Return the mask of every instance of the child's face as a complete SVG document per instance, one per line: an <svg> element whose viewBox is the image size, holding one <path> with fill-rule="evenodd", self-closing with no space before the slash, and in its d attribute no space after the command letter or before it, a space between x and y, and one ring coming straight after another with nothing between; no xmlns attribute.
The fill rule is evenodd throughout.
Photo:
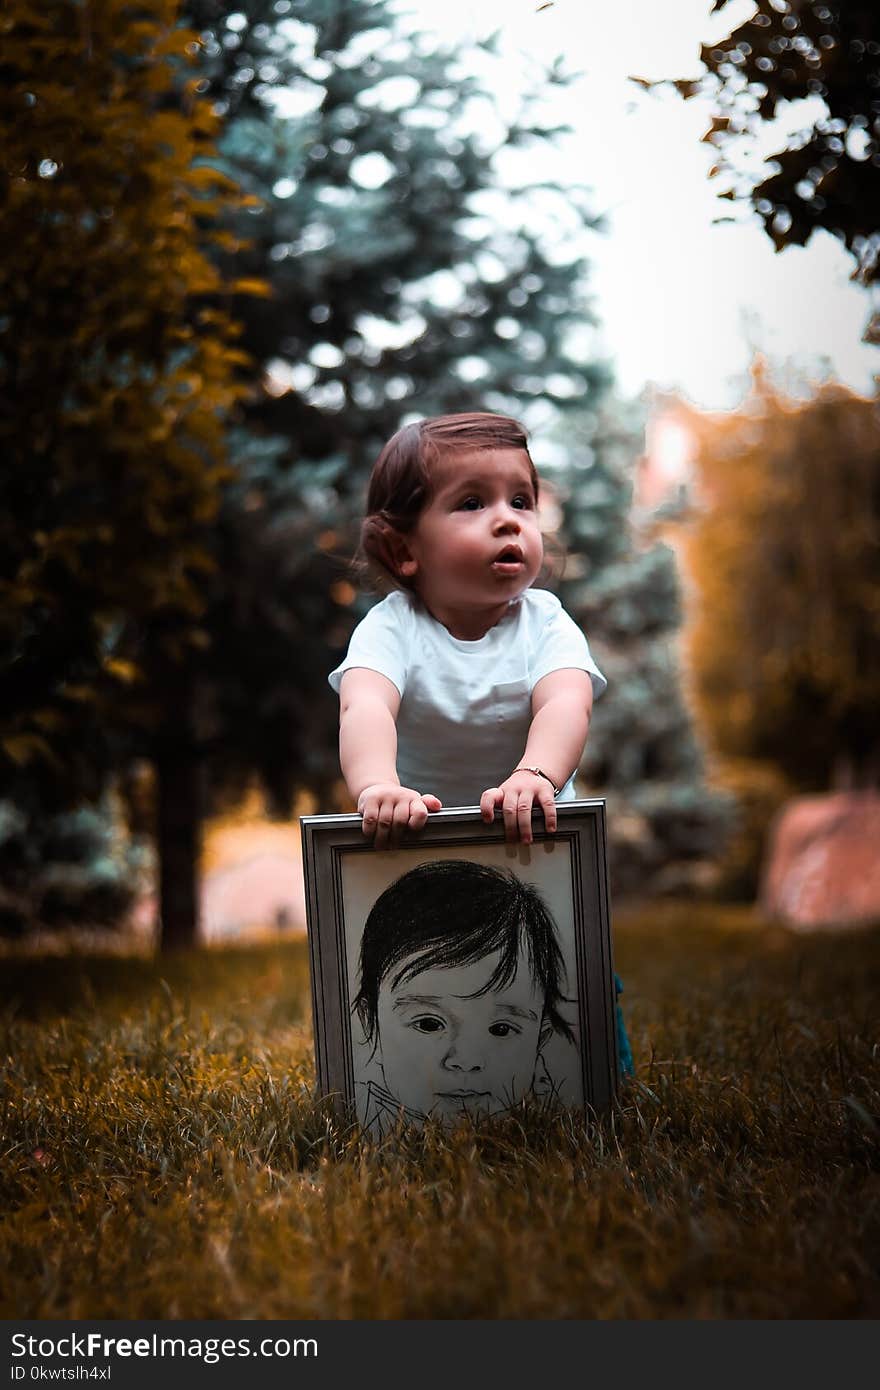
<svg viewBox="0 0 880 1390"><path fill-rule="evenodd" d="M511 602L535 580L542 562L543 546L536 509L537 502L528 455L520 449L497 449L455 454L440 458L432 469L433 498L420 515L413 532L407 537L399 572L411 581L432 613L454 631L457 616L485 615L493 625Z"/></svg>
<svg viewBox="0 0 880 1390"><path fill-rule="evenodd" d="M378 1050L387 1090L406 1107L441 1119L465 1112L497 1113L512 1106L531 1088L537 1062L544 1000L542 990L533 982L527 961L521 954L514 979L502 989L479 994L499 964L499 951L469 965L430 969L404 980L395 990L383 981L378 995Z"/></svg>

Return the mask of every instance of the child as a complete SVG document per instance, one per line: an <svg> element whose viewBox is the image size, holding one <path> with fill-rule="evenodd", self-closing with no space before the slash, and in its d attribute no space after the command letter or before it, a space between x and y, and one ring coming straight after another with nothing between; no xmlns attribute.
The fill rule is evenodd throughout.
<svg viewBox="0 0 880 1390"><path fill-rule="evenodd" d="M359 558L365 574L393 590L355 628L345 660L328 678L340 697L340 760L345 781L363 819L363 830L377 848L397 843L405 830L421 830L429 814L445 805L479 805L485 822L501 807L507 840L532 843L532 807L540 808L548 834L557 831L556 800L574 799L573 777L584 748L594 698L607 683L592 659L586 639L552 593L531 587L541 571L544 551L537 511L539 484L522 426L508 417L483 412L427 418L401 428L381 451L370 480Z"/></svg>
<svg viewBox="0 0 880 1390"><path fill-rule="evenodd" d="M361 941L359 989L353 1005L371 1053L359 1082L363 1090L359 1107L362 1123L379 1131L402 1112L410 1119L453 1119L465 1112L491 1114L506 1110L530 1092L556 1090L540 1051L555 1031L573 1044L574 1032L561 1014L565 969L554 922L536 889L509 873L467 861L424 862L397 880L380 895L369 914ZM379 1079L369 1080L369 1063L374 1063Z"/></svg>
<svg viewBox="0 0 880 1390"><path fill-rule="evenodd" d="M404 427L383 449L372 473L359 555L368 574L395 587L355 629L346 659L329 677L341 700L340 753L343 775L363 817L363 830L380 847L396 841L404 829L417 830L441 804L478 805L488 822L500 805L508 838L532 841L532 807L539 804L548 833L556 830L555 799L575 796L571 778L584 748L593 697L606 687L582 634L550 592L531 588L543 562L543 543L537 516L538 482L521 425L492 413L441 416Z"/></svg>

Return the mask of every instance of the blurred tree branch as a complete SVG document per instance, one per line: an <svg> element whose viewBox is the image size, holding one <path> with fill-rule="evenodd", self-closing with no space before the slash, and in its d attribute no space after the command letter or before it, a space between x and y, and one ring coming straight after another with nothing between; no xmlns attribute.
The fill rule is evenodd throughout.
<svg viewBox="0 0 880 1390"><path fill-rule="evenodd" d="M757 0L755 12L726 37L700 48L706 73L672 83L685 99L706 95L717 112L704 138L720 155L711 175L722 185L720 197L752 205L777 249L806 244L815 230L825 230L841 240L855 259L854 278L867 287L875 287L880 257L880 12L874 0ZM792 136L780 133L778 146L764 160L761 173L747 172L748 159L766 139L776 118L800 115L800 126ZM875 313L866 332L866 340L880 343L880 320ZM714 0L712 12L725 11L729 0Z"/></svg>

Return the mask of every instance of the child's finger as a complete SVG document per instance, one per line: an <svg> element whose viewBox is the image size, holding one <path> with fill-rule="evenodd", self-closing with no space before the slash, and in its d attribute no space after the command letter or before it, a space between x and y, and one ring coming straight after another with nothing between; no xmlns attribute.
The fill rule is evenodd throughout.
<svg viewBox="0 0 880 1390"><path fill-rule="evenodd" d="M375 833L377 824L379 803L377 798L369 798L364 802L362 814L362 826L363 834L368 837L372 837Z"/></svg>
<svg viewBox="0 0 880 1390"><path fill-rule="evenodd" d="M504 793L502 808L505 828L505 838L511 842L516 842L519 838L518 820L519 794L517 790L509 790Z"/></svg>
<svg viewBox="0 0 880 1390"><path fill-rule="evenodd" d="M520 840L525 844L530 844L533 838L532 825L532 810L534 799L532 791L525 790L520 792L517 801L517 826Z"/></svg>
<svg viewBox="0 0 880 1390"><path fill-rule="evenodd" d="M503 801L503 793L500 787L493 787L484 791L480 800L480 807L482 818L487 822L493 821L496 807L498 803Z"/></svg>
<svg viewBox="0 0 880 1390"><path fill-rule="evenodd" d="M431 794L424 794L421 798L426 807L428 812L432 813L442 809L442 802L435 796Z"/></svg>
<svg viewBox="0 0 880 1390"><path fill-rule="evenodd" d="M415 797L409 801L408 809L409 813L408 822L408 829L415 831L422 829L427 821L428 814L428 810L425 799L421 797Z"/></svg>
<svg viewBox="0 0 880 1390"><path fill-rule="evenodd" d="M394 800L383 800L378 807L376 817L374 843L375 848L385 848L388 844L393 820L394 808Z"/></svg>
<svg viewBox="0 0 880 1390"><path fill-rule="evenodd" d="M542 810L547 833L555 833L557 828L557 818L556 803L548 787L546 792L542 789L538 794L537 800Z"/></svg>
<svg viewBox="0 0 880 1390"><path fill-rule="evenodd" d="M392 814L391 825L389 830L388 841L391 846L396 846L400 843L404 831L409 823L411 802L408 800L402 799L395 802Z"/></svg>

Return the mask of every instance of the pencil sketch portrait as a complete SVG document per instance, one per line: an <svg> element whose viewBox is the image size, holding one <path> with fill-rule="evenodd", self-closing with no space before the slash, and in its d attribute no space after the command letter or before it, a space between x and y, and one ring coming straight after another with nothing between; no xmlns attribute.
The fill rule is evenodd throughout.
<svg viewBox="0 0 880 1390"><path fill-rule="evenodd" d="M507 843L501 824L484 822L477 807L437 811L420 835L378 852L364 840L361 818L353 814L301 818L318 1091L336 1109L378 1137L390 1132L399 1122L455 1124L533 1104L597 1113L607 1110L616 1092L618 1062L603 801L560 804L558 833L538 836L531 845Z"/></svg>
<svg viewBox="0 0 880 1390"><path fill-rule="evenodd" d="M570 1087L577 1047L567 970L556 923L538 889L511 870L463 859L439 859L415 864L381 891L367 914L357 954L356 989L351 1004L355 1084L359 1121L378 1135L402 1117L417 1123L425 1118L451 1123L463 1115L501 1114L528 1096L581 1103L580 1089ZM558 1058L569 1055L560 1072Z"/></svg>

